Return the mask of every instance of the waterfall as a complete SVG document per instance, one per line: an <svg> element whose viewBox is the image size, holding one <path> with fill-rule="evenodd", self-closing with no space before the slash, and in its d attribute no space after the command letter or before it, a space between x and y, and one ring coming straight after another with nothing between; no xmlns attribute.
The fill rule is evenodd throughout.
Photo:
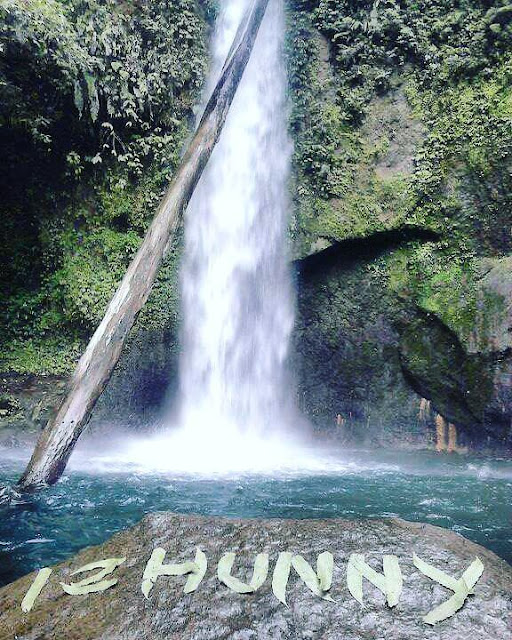
<svg viewBox="0 0 512 640"><path fill-rule="evenodd" d="M152 435L128 439L114 457L102 454L93 462L111 470L131 466L140 470L202 473L263 472L311 466L310 456L296 437L300 420L295 409L295 391L286 367L294 318L294 294L287 241L289 201L288 184L292 147L287 131L286 72L283 55L285 23L283 0L270 0L260 31L219 140L190 203L185 218L185 235L181 277L182 322L179 398ZM251 0L222 0L213 40L212 69L204 99L214 87L243 16Z"/></svg>
<svg viewBox="0 0 512 640"><path fill-rule="evenodd" d="M181 397L179 422L193 432L214 431L217 438L239 434L263 435L278 429L285 421L293 392L287 379L286 363L294 316L294 303L287 244L288 180L292 146L287 133L286 92L287 80L283 57L284 15L282 0L271 0L248 66L242 79L219 141L189 206L185 221L185 242L181 281L183 321L180 373ZM234 38L238 25L251 0L222 0L213 43L213 66L209 86L214 85Z"/></svg>

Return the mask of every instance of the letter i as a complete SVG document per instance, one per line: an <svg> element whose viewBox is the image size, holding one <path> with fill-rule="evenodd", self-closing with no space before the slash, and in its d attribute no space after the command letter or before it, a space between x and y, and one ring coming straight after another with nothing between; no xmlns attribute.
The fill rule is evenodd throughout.
<svg viewBox="0 0 512 640"><path fill-rule="evenodd" d="M40 594L47 582L52 571L50 568L43 568L38 573L31 586L22 601L21 606L23 612L27 613L31 610L36 599Z"/></svg>

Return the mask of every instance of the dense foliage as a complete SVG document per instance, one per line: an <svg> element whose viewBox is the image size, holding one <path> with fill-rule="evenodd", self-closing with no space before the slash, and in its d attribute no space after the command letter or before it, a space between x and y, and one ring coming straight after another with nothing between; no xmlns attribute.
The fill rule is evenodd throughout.
<svg viewBox="0 0 512 640"><path fill-rule="evenodd" d="M295 236L301 253L324 242L354 236L366 236L383 229L397 229L406 224L432 229L440 234L440 243L398 253L389 273L383 273L395 294L411 298L424 309L437 312L464 339L475 316L477 300L474 284L479 277L481 256L506 256L511 249L510 214L512 207L512 6L503 1L457 0L377 0L373 1L293 0L294 19L290 21L289 55L292 61L291 90L295 102L292 122L297 140L295 158L299 182Z"/></svg>
<svg viewBox="0 0 512 640"><path fill-rule="evenodd" d="M3 152L0 161L0 187L4 196L0 206L3 223L0 285L2 296L2 353L8 368L31 371L68 371L81 346L102 315L105 306L141 238L168 178L174 169L190 126L207 62L207 25L213 14L213 5L195 0L160 0L148 3L132 0L1 0L0 5L0 136Z"/></svg>

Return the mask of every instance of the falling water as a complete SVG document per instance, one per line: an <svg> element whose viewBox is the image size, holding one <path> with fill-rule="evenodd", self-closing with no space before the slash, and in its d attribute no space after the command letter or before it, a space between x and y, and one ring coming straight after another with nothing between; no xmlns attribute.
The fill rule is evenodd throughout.
<svg viewBox="0 0 512 640"><path fill-rule="evenodd" d="M286 365L294 308L287 247L288 181L291 147L287 132L286 103L286 77L282 53L284 18L281 0L271 0L249 63L238 90L221 137L191 203L186 217L184 261L182 269L183 331L181 368L181 424L195 431L214 430L217 438L240 433L258 435L274 431L288 419L286 414L290 396ZM214 78L218 75L234 38L237 28L250 0L224 0L214 39Z"/></svg>
<svg viewBox="0 0 512 640"><path fill-rule="evenodd" d="M102 453L107 468L118 468L117 463L136 465L139 469L199 472L263 471L316 464L299 444L293 445L298 419L294 407L294 392L286 366L294 317L294 298L287 245L288 183L292 146L287 134L286 73L283 57L284 23L283 0L271 0L250 59L239 86L222 133L186 213L184 255L181 275L182 323L179 402L163 417L164 429L143 441L130 439L116 454L115 461ZM222 0L213 43L213 61L206 98L214 87L242 19L252 0Z"/></svg>

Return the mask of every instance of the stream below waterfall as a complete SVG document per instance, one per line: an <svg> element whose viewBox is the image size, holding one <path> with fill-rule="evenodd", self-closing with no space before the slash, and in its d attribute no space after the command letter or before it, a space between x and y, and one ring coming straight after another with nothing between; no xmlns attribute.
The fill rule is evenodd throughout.
<svg viewBox="0 0 512 640"><path fill-rule="evenodd" d="M398 516L407 520L424 522L451 529L490 549L510 562L512 558L512 461L497 458L439 455L429 452L398 452L367 450L342 451L331 448L318 459L316 471L289 468L285 471L258 474L228 473L213 475L194 473L160 473L136 470L121 472L115 465L109 472L75 456L67 473L58 484L36 495L23 497L18 504L0 507L0 583L5 584L38 567L46 566L69 557L83 547L101 543L114 533L135 523L146 513L159 510L210 515L265 518L377 518ZM14 482L30 452L1 451L0 460L0 484Z"/></svg>

